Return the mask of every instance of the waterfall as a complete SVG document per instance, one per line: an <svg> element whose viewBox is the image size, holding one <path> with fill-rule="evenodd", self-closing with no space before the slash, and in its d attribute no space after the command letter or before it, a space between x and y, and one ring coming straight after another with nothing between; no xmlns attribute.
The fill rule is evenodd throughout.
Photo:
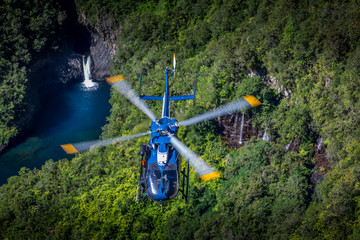
<svg viewBox="0 0 360 240"><path fill-rule="evenodd" d="M323 142L323 138L321 137L318 142L318 146L317 149L320 150L321 150L322 142Z"/></svg>
<svg viewBox="0 0 360 240"><path fill-rule="evenodd" d="M285 148L287 149L285 150L288 150L292 142L292 138L290 142L288 143L290 144L287 144Z"/></svg>
<svg viewBox="0 0 360 240"><path fill-rule="evenodd" d="M85 86L85 88L92 88L98 85L92 81L91 70L91 59L89 54L87 57L85 56L83 56L82 61L83 61L83 65L84 79L83 86ZM86 58L86 62L85 59Z"/></svg>
<svg viewBox="0 0 360 240"><path fill-rule="evenodd" d="M262 140L263 139L265 141L270 141L270 134L269 136L265 130Z"/></svg>
<svg viewBox="0 0 360 240"><path fill-rule="evenodd" d="M244 113L242 113L242 117L240 131L240 137L239 144L243 144L244 143L242 139L243 133L244 119Z"/></svg>
<svg viewBox="0 0 360 240"><path fill-rule="evenodd" d="M235 116L234 127L236 130L237 126L238 118L238 114L236 112Z"/></svg>

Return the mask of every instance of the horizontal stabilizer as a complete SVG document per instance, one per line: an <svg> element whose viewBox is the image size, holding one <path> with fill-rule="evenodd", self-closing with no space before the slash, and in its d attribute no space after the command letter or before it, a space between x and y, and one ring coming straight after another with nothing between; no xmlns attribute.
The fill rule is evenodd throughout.
<svg viewBox="0 0 360 240"><path fill-rule="evenodd" d="M140 96L141 99L146 100L152 100L163 101L164 98L160 96Z"/></svg>
<svg viewBox="0 0 360 240"><path fill-rule="evenodd" d="M185 100L193 100L195 99L195 95L186 95L182 96L172 96L170 97L170 101Z"/></svg>

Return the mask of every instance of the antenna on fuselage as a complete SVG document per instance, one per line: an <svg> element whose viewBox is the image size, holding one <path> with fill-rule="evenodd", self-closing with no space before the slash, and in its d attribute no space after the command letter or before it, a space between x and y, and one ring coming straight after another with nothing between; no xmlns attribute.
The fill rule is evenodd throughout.
<svg viewBox="0 0 360 240"><path fill-rule="evenodd" d="M173 57L173 61L174 75L174 81L175 83L175 78L176 70L175 72L176 66L176 60L175 53L174 53Z"/></svg>

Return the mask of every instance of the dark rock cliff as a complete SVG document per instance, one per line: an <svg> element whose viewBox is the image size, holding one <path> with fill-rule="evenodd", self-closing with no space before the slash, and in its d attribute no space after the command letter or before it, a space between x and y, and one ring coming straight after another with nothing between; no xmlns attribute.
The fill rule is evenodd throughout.
<svg viewBox="0 0 360 240"><path fill-rule="evenodd" d="M252 125L251 119L244 115L244 120L242 125L242 113L235 113L218 119L223 138L226 143L230 148L237 149L252 137L262 137L264 133L258 131L257 127ZM243 141L240 144L240 138ZM243 124L242 129L240 128Z"/></svg>
<svg viewBox="0 0 360 240"><path fill-rule="evenodd" d="M96 32L92 32L92 43L90 49L90 54L92 61L92 74L95 80L100 81L106 80L105 79L105 78L110 76L109 72L110 70L110 63L111 57L109 49L107 48L103 38L97 33Z"/></svg>
<svg viewBox="0 0 360 240"><path fill-rule="evenodd" d="M72 79L81 79L83 74L82 71L82 55L75 52L66 45L64 45L56 51L48 52L45 54L31 65L29 78L34 82L39 83L48 83L51 81L55 81L55 82L59 80L65 83L66 82Z"/></svg>
<svg viewBox="0 0 360 240"><path fill-rule="evenodd" d="M85 26L91 34L91 44L89 54L91 57L93 65L92 74L95 80L101 81L105 80L106 77L110 76L110 63L111 59L115 54L117 50L117 38L120 34L120 30L115 26L111 20L99 14L97 23L94 27L86 18L85 14L80 13L78 18L79 22Z"/></svg>
<svg viewBox="0 0 360 240"><path fill-rule="evenodd" d="M323 179L325 174L330 171L332 170L332 165L329 158L327 153L326 152L326 147L322 145L323 139L322 137L318 137L318 138L313 146L314 152L315 163L310 175L310 182L314 187L315 190L317 186Z"/></svg>

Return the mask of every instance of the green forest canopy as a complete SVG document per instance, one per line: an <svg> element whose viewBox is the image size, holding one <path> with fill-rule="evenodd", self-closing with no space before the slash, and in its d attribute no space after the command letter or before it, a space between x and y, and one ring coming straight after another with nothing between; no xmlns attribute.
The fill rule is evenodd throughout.
<svg viewBox="0 0 360 240"><path fill-rule="evenodd" d="M244 95L253 94L262 102L263 106L245 113L261 131L266 131L272 135L274 141L268 142L253 138L237 150L227 148L214 121L180 129L178 137L223 173L221 179L204 183L191 171L191 199L189 204L178 198L166 204L161 211L157 204L148 200L139 204L135 204L135 194L138 177L138 147L147 141L146 137L78 155L72 160L49 161L39 170L22 169L19 176L12 177L0 189L0 236L5 239L33 238L124 239L358 239L360 235L360 187L359 182L360 130L359 125L360 5L355 1L336 2L258 1L140 1L135 4L130 1L76 1L77 12L85 14L91 25L99 27L103 18L111 19L121 31L118 40L119 49L112 62L112 75L123 73L134 86L140 73L144 74L144 90L148 94L161 94L163 90L163 68L171 65L171 54L176 51L179 72L172 86L172 94L186 94L192 91L193 75L198 73L198 85L196 107L189 102L180 102L173 105L171 110L180 118L186 118L213 108ZM103 138L133 133L147 128L149 124L144 115L114 90L110 100L112 107L108 123L103 129ZM26 93L25 81L15 83L14 74L25 76L26 71L20 63L10 68L1 66L2 89L17 85L16 91L5 91L13 96ZM330 169L316 169L317 160L314 156L314 144L319 136L323 137ZM324 171L324 180L313 186L309 180L313 171ZM283 146L294 139L300 143L297 151L287 151ZM161 104L151 103L152 110L156 113L160 112ZM9 126L10 117L3 117L1 124ZM18 50L32 51L30 45L25 45ZM2 108L0 110L13 116L12 110ZM14 131L10 126L2 140ZM2 31L1 47L6 40ZM2 59L9 56L1 49ZM250 77L251 72L263 75ZM16 1L6 1L5 7ZM24 35L24 41L31 41Z"/></svg>
<svg viewBox="0 0 360 240"><path fill-rule="evenodd" d="M23 1L5 0L0 3L0 97L0 146L8 144L10 139L16 136L19 132L20 125L19 120L25 113L28 108L28 81L29 65L34 57L40 52L47 47L56 46L55 36L66 16L57 2L53 0L47 1L31 1L27 0Z"/></svg>

